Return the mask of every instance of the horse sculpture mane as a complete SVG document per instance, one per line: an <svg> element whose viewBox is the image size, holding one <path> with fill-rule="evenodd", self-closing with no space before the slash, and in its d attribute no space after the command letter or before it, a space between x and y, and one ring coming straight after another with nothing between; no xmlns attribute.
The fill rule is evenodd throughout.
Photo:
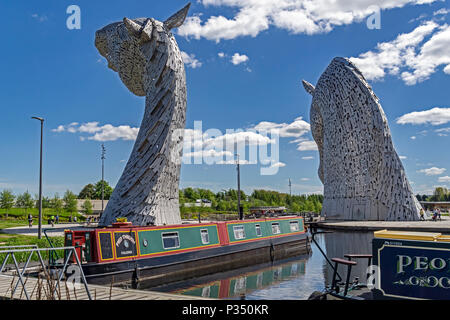
<svg viewBox="0 0 450 320"><path fill-rule="evenodd" d="M152 18L124 19L106 26L96 32L95 45L101 55L107 59L108 67L117 72L121 80L132 93L146 97L144 116L131 155L100 220L99 225L109 225L119 217L125 217L136 225L145 225L153 223L157 225L181 223L179 208L179 182L186 109L186 90L185 69L177 43L170 30L182 25L187 15L190 3L164 22L160 22Z"/></svg>
<svg viewBox="0 0 450 320"><path fill-rule="evenodd" d="M361 220L418 220L421 206L414 195L406 176L402 163L394 148L387 120L378 98L374 93L357 67L347 59L338 57L334 59L323 73L315 87L303 80L304 89L313 96L310 113L311 132L319 150L320 162L318 174L324 185L324 199L322 213L328 219Z"/></svg>

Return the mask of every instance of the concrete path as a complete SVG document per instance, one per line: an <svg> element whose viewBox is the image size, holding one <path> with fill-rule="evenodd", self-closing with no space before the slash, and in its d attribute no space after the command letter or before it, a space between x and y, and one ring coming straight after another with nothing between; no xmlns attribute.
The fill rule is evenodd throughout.
<svg viewBox="0 0 450 320"><path fill-rule="evenodd" d="M346 231L344 230L361 231L374 231L386 229L391 230L414 231L433 232L437 232L450 235L450 217L442 217L442 221L433 221L429 220L425 221L326 221L311 224L314 226L320 228Z"/></svg>
<svg viewBox="0 0 450 320"><path fill-rule="evenodd" d="M95 285L89 284L88 287L92 300L215 300L210 298L197 297L150 291L129 289L124 289L115 287ZM51 280L43 279L39 280L31 277L24 278L25 288L30 300L88 300L89 298L86 290L83 284L76 288L69 288L63 280L59 289L54 295L52 288L55 288L56 282ZM0 298L25 300L27 299L23 290L23 286L19 283L18 288L12 297L11 294L17 282L19 282L19 278L8 275L0 275Z"/></svg>
<svg viewBox="0 0 450 320"><path fill-rule="evenodd" d="M48 236L64 236L64 229L70 229L75 230L85 228L87 227L86 224L72 223L68 224L55 224L53 228L51 225L45 224L42 225L42 232L46 230ZM31 228L27 226L16 227L3 229L2 230L3 233L14 234L29 236L38 236L38 226L34 224ZM89 227L93 227L97 224L90 224Z"/></svg>

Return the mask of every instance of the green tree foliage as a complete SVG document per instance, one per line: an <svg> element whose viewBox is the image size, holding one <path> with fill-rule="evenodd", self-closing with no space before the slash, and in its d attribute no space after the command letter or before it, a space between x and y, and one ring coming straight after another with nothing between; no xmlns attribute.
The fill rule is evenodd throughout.
<svg viewBox="0 0 450 320"><path fill-rule="evenodd" d="M71 213L73 213L77 211L77 199L76 195L72 192L68 190L65 193L63 198L64 202L64 209Z"/></svg>
<svg viewBox="0 0 450 320"><path fill-rule="evenodd" d="M34 204L35 201L33 199L31 195L31 194L27 191L20 195L18 196L16 202L16 206L20 208L24 208L25 209L25 213L27 213L28 209L29 209L33 208Z"/></svg>
<svg viewBox="0 0 450 320"><path fill-rule="evenodd" d="M82 210L84 214L88 215L92 214L93 210L91 209L93 208L92 203L89 199L86 199L83 204L82 206Z"/></svg>
<svg viewBox="0 0 450 320"><path fill-rule="evenodd" d="M241 190L241 204L245 212L249 212L249 207L266 206L283 206L287 207L289 212L320 212L322 208L323 195L294 195L290 196L289 194L266 190L254 190L252 194L248 196ZM180 191L180 203L182 213L191 212L199 212L204 209L210 212L237 212L237 190L230 189L221 191L214 194L213 192L207 189L195 188L188 187ZM207 199L211 201L211 208L186 207L184 203L194 203L198 199Z"/></svg>
<svg viewBox="0 0 450 320"><path fill-rule="evenodd" d="M104 187L104 198L105 200L109 200L111 195L113 191L113 188L109 185L107 181L101 180L95 184L95 195L93 199L102 199L102 183Z"/></svg>
<svg viewBox="0 0 450 320"><path fill-rule="evenodd" d="M101 180L94 184L89 184L85 185L78 195L78 199L90 199L101 200L102 198L102 184L104 187L104 198L105 200L109 200L111 195L113 191L113 188L109 185L107 181L103 181Z"/></svg>
<svg viewBox="0 0 450 320"><path fill-rule="evenodd" d="M94 185L90 183L83 187L83 188L79 194L78 197L78 199L94 199L95 197L96 190Z"/></svg>
<svg viewBox="0 0 450 320"><path fill-rule="evenodd" d="M64 201L61 199L60 198L58 193L55 193L54 197L51 200L51 208L52 208L58 213L60 213L64 206Z"/></svg>
<svg viewBox="0 0 450 320"><path fill-rule="evenodd" d="M6 211L6 217L8 217L8 210L12 208L14 205L15 196L13 194L11 190L3 190L0 194L0 208L5 209Z"/></svg>

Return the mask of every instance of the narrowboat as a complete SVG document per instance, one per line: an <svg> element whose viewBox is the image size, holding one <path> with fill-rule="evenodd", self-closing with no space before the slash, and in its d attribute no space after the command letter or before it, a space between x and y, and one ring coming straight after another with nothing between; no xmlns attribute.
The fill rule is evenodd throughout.
<svg viewBox="0 0 450 320"><path fill-rule="evenodd" d="M346 259L335 257L330 259L335 263L334 267L326 256L334 272L331 286L326 288L324 292L313 292L309 299L368 300L450 300L450 235L444 235L440 233L385 230L374 231L372 243L372 254L348 253L344 255ZM366 283L359 283L358 278L351 280L351 268L359 263L355 260L368 260ZM347 268L346 280L337 279L337 270L339 264ZM314 239L315 232L312 230L312 241L317 244Z"/></svg>
<svg viewBox="0 0 450 320"><path fill-rule="evenodd" d="M294 216L255 219L159 226L134 226L128 222L117 222L108 227L77 230L65 230L65 246L75 246L87 281L94 284L104 284L129 282L135 285L141 280L145 280L147 286L156 286L161 284L190 278L280 259L309 252L309 243L302 217Z"/></svg>
<svg viewBox="0 0 450 320"><path fill-rule="evenodd" d="M372 244L372 249L374 264L377 268L373 273L373 289L374 299L400 299L412 300L422 299L439 300L450 300L450 236L439 233L398 231L381 230L374 233L374 238Z"/></svg>

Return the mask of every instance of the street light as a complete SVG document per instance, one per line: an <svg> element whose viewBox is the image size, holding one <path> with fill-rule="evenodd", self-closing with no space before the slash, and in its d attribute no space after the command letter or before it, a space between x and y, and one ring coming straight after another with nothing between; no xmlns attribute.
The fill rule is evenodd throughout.
<svg viewBox="0 0 450 320"><path fill-rule="evenodd" d="M238 209L239 219L242 220L243 220L243 212L241 212L240 201L240 175L239 158L239 154L235 154L237 157L237 179L238 195L237 193L238 199Z"/></svg>
<svg viewBox="0 0 450 320"><path fill-rule="evenodd" d="M101 217L103 213L104 209L104 163L106 150L104 144L101 145L102 149L101 159L102 161L102 196L101 194L102 200L102 209L101 213L99 217Z"/></svg>
<svg viewBox="0 0 450 320"><path fill-rule="evenodd" d="M35 119L40 121L41 125L41 130L40 151L40 168L39 189L39 208L38 235L38 239L41 239L42 227L42 169L43 149L43 127L44 119L39 117L34 117L33 115L32 119Z"/></svg>

